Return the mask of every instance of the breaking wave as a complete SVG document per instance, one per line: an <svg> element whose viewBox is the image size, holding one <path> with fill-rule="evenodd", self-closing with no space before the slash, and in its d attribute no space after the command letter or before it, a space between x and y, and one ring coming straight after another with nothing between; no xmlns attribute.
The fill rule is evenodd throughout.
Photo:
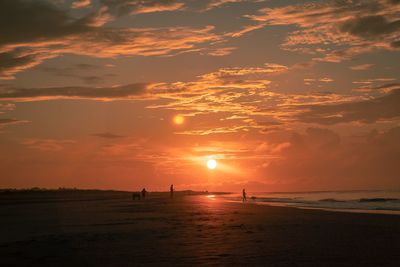
<svg viewBox="0 0 400 267"><path fill-rule="evenodd" d="M373 211L380 211L380 213L400 214L400 192L396 191L335 191L329 192L316 192L280 193L249 193L248 201L261 204L267 204L277 206L286 206L304 208L311 208L333 210L350 211L365 212L369 213ZM225 196L231 200L238 201L241 201L241 196L237 194L235 195Z"/></svg>

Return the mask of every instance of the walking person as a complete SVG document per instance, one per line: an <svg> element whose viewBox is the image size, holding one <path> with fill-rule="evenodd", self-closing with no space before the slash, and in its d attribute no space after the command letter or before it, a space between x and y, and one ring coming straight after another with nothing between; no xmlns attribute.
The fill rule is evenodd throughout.
<svg viewBox="0 0 400 267"><path fill-rule="evenodd" d="M147 191L146 190L144 187L141 192L142 198L144 200L146 196Z"/></svg>
<svg viewBox="0 0 400 267"><path fill-rule="evenodd" d="M242 190L242 194L243 200L242 198L243 202L247 201L247 197L245 189Z"/></svg>
<svg viewBox="0 0 400 267"><path fill-rule="evenodd" d="M173 184L171 184L170 189L170 197L173 198L174 192L174 188Z"/></svg>

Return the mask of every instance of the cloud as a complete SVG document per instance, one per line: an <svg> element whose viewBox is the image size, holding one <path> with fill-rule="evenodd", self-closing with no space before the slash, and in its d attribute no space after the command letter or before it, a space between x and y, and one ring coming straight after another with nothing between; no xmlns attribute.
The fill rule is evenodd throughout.
<svg viewBox="0 0 400 267"><path fill-rule="evenodd" d="M35 101L57 99L95 99L100 100L123 99L133 99L139 97L145 97L148 84L140 83L111 87L60 87L38 88L0 88L0 100L29 101Z"/></svg>
<svg viewBox="0 0 400 267"><path fill-rule="evenodd" d="M125 136L115 134L108 132L105 132L101 133L97 133L90 135L93 136L106 139L115 139L124 138Z"/></svg>
<svg viewBox="0 0 400 267"><path fill-rule="evenodd" d="M90 7L91 3L91 0L75 0L72 4L72 8L76 8L78 9L82 8L86 8Z"/></svg>
<svg viewBox="0 0 400 267"><path fill-rule="evenodd" d="M150 0L142 1L120 0L100 0L100 2L110 10L110 12L119 16L130 14L137 14L157 12L174 11L182 10L185 8L185 4L179 1L173 0Z"/></svg>
<svg viewBox="0 0 400 267"><path fill-rule="evenodd" d="M16 106L14 105L16 104L10 103L0 103L0 113L4 112L5 111L10 111L14 110Z"/></svg>
<svg viewBox="0 0 400 267"><path fill-rule="evenodd" d="M273 89L274 87L269 84L274 83L275 76L286 72L290 69L285 66L274 64L265 64L264 67L248 67L222 68L210 73L199 76L197 80L184 82L164 83L153 84L149 90L156 95L169 101L161 103L152 103L146 108L167 109L178 111L187 116L213 116L219 119L219 124L207 123L183 132L177 132L178 134L205 135L219 133L244 132L254 130L264 133L285 129L290 124L298 121L310 123L316 123L316 111L325 106L333 106L345 104L351 105L367 99L366 95L344 95L331 92L310 92L301 94L291 93L283 93ZM326 77L317 79L305 79L306 83L316 82L323 83L330 83L334 80ZM335 114L321 115L321 123L326 123L327 119L334 120L339 115ZM263 125L258 121L275 121L277 125Z"/></svg>
<svg viewBox="0 0 400 267"><path fill-rule="evenodd" d="M210 1L209 1L205 9L205 11L211 10L212 9L218 8L222 6L234 3L249 2L249 0L212 0Z"/></svg>
<svg viewBox="0 0 400 267"><path fill-rule="evenodd" d="M24 120L20 120L13 118L0 118L0 134L5 132L3 130L6 126L18 124L24 123L28 123L30 121ZM0 110L0 114L2 113Z"/></svg>
<svg viewBox="0 0 400 267"><path fill-rule="evenodd" d="M375 130L360 136L344 137L331 130L319 128L309 128L303 133L295 133L288 139L289 145L281 150L280 157L268 161L261 170L265 181L275 182L276 184L285 183L292 188L314 190L364 189L379 188L399 185L398 176L398 167L400 155L400 146L398 141L400 137L400 127L395 127L380 133Z"/></svg>
<svg viewBox="0 0 400 267"><path fill-rule="evenodd" d="M211 128L196 130L192 130L182 131L176 132L176 134L185 135L195 135L200 136L204 135L217 134L222 134L239 132L244 131L248 131L249 129L249 127L245 126L234 126L230 127L223 127Z"/></svg>
<svg viewBox="0 0 400 267"><path fill-rule="evenodd" d="M57 39L32 43L14 44L16 45L4 47L5 52L1 56L5 58L0 65L0 77L11 77L16 73L20 71L40 64L43 60L65 54L70 54L83 55L101 58L142 55L140 56L162 56L195 49L197 47L210 42L220 40L219 36L212 33L214 27L210 26L203 28L193 28L183 27L161 28L121 29L113 29L101 28L91 31Z"/></svg>
<svg viewBox="0 0 400 267"><path fill-rule="evenodd" d="M91 28L87 26L88 16L81 19L72 19L65 11L57 9L56 7L46 2L42 1L5 0L1 0L0 3L0 33L2 37L0 40L0 47L11 44L32 42L47 39L45 40L68 36L74 34L86 32Z"/></svg>
<svg viewBox="0 0 400 267"><path fill-rule="evenodd" d="M4 79L6 80L13 79L15 74L22 71L33 67L39 64L45 60L50 58L55 57L55 55L38 53L33 52L31 53L29 52L27 53L23 51L15 50L10 52L0 53L0 79Z"/></svg>
<svg viewBox="0 0 400 267"><path fill-rule="evenodd" d="M207 74L200 76L204 79L221 79L228 80L232 78L234 79L241 78L251 77L254 75L264 74L281 73L287 71L289 68L286 66L278 64L265 63L263 67L244 67L226 68L222 68L215 72Z"/></svg>
<svg viewBox="0 0 400 267"><path fill-rule="evenodd" d="M383 35L392 34L390 33L397 32L400 28L400 20L396 20L390 21L384 16L380 15L376 15L374 16L366 16L349 20L345 22L340 26L340 30L351 34L365 38L374 38Z"/></svg>
<svg viewBox="0 0 400 267"><path fill-rule="evenodd" d="M207 55L214 56L225 56L229 55L236 49L238 48L234 47L223 47L225 48L220 48L212 49L206 52Z"/></svg>
<svg viewBox="0 0 400 267"><path fill-rule="evenodd" d="M243 2L246 0L211 0L207 5L207 9L211 9L222 6L223 5L229 4L232 3L236 3Z"/></svg>
<svg viewBox="0 0 400 267"><path fill-rule="evenodd" d="M88 25L91 15L81 19L73 19L64 11L56 9L56 7L45 2L39 1L5 0L0 2L0 34L2 37L0 40L0 79L11 79L15 73L16 73L40 64L43 60L57 56L57 53L46 53L42 47L56 45L62 42L61 39L90 31L91 27ZM10 17L16 18L11 20Z"/></svg>
<svg viewBox="0 0 400 267"><path fill-rule="evenodd" d="M24 120L20 120L12 118L0 118L0 127L5 125L9 125L14 124L25 123L29 121Z"/></svg>
<svg viewBox="0 0 400 267"><path fill-rule="evenodd" d="M232 32L226 34L226 36L231 36L229 37L237 38L243 36L243 35L256 30L264 28L267 25L264 23L257 23L259 24L251 25L247 25L241 28L240 30Z"/></svg>
<svg viewBox="0 0 400 267"><path fill-rule="evenodd" d="M78 79L88 84L95 84L102 83L108 79L113 78L117 75L112 73L107 73L99 75L83 75L80 73L86 73L89 71L96 71L101 70L99 66L88 64L76 64L70 67L53 68L55 67L39 67L39 70L58 76Z"/></svg>
<svg viewBox="0 0 400 267"><path fill-rule="evenodd" d="M396 45L400 28L400 21L397 16L400 11L400 6L393 2L384 0L380 0L362 1L343 1L321 2L311 2L299 5L290 5L272 8L266 8L260 9L257 15L249 15L247 17L259 22L263 22L269 25L296 25L298 29L290 33L285 41L281 48L292 51L298 51L312 54L316 56L315 60L334 62L339 62L363 53L368 53L380 49L392 50Z"/></svg>
<svg viewBox="0 0 400 267"><path fill-rule="evenodd" d="M209 99L213 93L222 94L224 89L235 90L251 90L256 89L263 90L270 82L267 78L268 76L286 72L288 67L277 64L266 64L262 67L255 68L251 67L221 68L214 72L201 75L196 81L184 82L160 83L136 83L125 85L121 85L110 87L93 87L75 86L59 87L37 88L16 88L9 86L0 87L0 100L27 101L35 101L57 99L94 99L100 100L133 99L166 98L182 101L189 103L197 100L206 94L210 94ZM51 68L42 68L42 70L69 77L78 77L84 79L91 78L90 76L81 76L74 73L70 73L70 68L63 68L59 69ZM218 102L242 96L231 94L226 96L222 95L218 96ZM91 68L94 66L83 65L78 68ZM92 78L97 79L97 75Z"/></svg>
<svg viewBox="0 0 400 267"><path fill-rule="evenodd" d="M388 120L400 118L400 89L395 89L383 96L367 100L354 102L325 105L304 105L302 108L307 110L298 114L297 119L302 122L322 124L330 125L333 124L351 122L356 122L371 123L382 120Z"/></svg>
<svg viewBox="0 0 400 267"><path fill-rule="evenodd" d="M0 1L0 54L0 79L12 79L16 73L33 67L41 63L45 60L65 54L83 55L102 58L128 56L160 56L171 55L188 51L202 51L201 46L213 42L220 41L223 37L213 33L214 27L208 26L201 28L182 27L148 28L114 28L106 27L105 24L113 19L109 9L124 10L131 12L152 12L163 9L181 6L177 1L138 1L134 4L130 1L103 1L103 6L78 18L72 16L65 10L58 9L47 2L14 0ZM228 49L213 53L217 55L230 53ZM11 21L9 17L19 18Z"/></svg>
<svg viewBox="0 0 400 267"><path fill-rule="evenodd" d="M126 99L143 100L163 100L150 102L145 108L173 110L190 117L212 115L217 119L218 123L213 120L188 130L177 131L176 134L197 135L205 135L221 133L248 132L254 130L264 134L284 129L294 122L313 123L325 125L358 122L369 123L385 120L393 120L399 117L400 112L397 104L400 99L400 93L396 83L379 85L383 88L377 87L373 95L379 95L375 98L365 95L343 95L330 92L313 92L301 94L293 94L271 91L270 85L275 76L287 72L289 67L277 64L267 63L260 67L243 67L221 68L215 71L198 76L196 80L164 83L140 83L107 87L88 87L80 86L37 88L16 88L4 86L0 88L0 100L19 101L38 101L56 99L88 99L106 101ZM319 82L326 83L334 81L327 77L315 79L305 79L305 83ZM264 125L259 121L275 121L276 125ZM386 78L377 78L372 81L386 82L393 80ZM93 68L83 64L82 68Z"/></svg>
<svg viewBox="0 0 400 267"><path fill-rule="evenodd" d="M150 56L157 56L166 55L180 51L189 50L194 49L197 45L219 40L221 38L212 33L215 27L209 26L202 28L176 27L166 28L151 28L129 29L103 29L83 35L81 35L67 41L65 45L58 49L52 49L51 52L56 53L71 53L99 57L131 56L135 55Z"/></svg>
<svg viewBox="0 0 400 267"><path fill-rule="evenodd" d="M277 64L267 64L262 67L246 67L224 68L219 69L213 72L201 75L195 81L166 83L160 83L152 85L150 91L160 97L172 100L165 104L157 104L151 105L147 108L162 108L175 110L190 111L190 115L205 113L228 112L232 112L236 115L241 116L246 116L256 111L258 105L262 104L263 100L269 101L277 95L267 90L271 77L284 73L288 70L288 67Z"/></svg>
<svg viewBox="0 0 400 267"><path fill-rule="evenodd" d="M63 140L50 139L39 139L29 138L21 141L20 144L32 149L38 149L36 150L55 152L63 150L67 145L73 144L76 142L72 140L62 139Z"/></svg>
<svg viewBox="0 0 400 267"><path fill-rule="evenodd" d="M211 94L214 92L220 92L224 89L264 89L271 82L267 78L272 75L287 72L288 67L278 64L265 63L263 67L244 67L222 68L210 73L200 75L197 80L188 82L161 83L155 84L151 87L152 92L157 93L167 92L172 95L182 93L187 94L194 94L195 96L207 94Z"/></svg>
<svg viewBox="0 0 400 267"><path fill-rule="evenodd" d="M363 80L353 81L354 84L371 84L381 82L386 82L395 81L396 79L397 78L385 77L382 77L378 78L372 78Z"/></svg>
<svg viewBox="0 0 400 267"><path fill-rule="evenodd" d="M365 93L374 92L387 93L395 89L400 88L398 83L394 82L398 79L394 78L385 78L381 77L383 78L373 78L362 80L354 81L351 83L358 85L359 87L352 90L355 92L361 92Z"/></svg>
<svg viewBox="0 0 400 267"><path fill-rule="evenodd" d="M400 89L400 83L386 83L388 84L384 84L374 88L374 89L378 89L381 90L386 93L390 92L397 89Z"/></svg>
<svg viewBox="0 0 400 267"><path fill-rule="evenodd" d="M362 64L358 65L355 65L350 67L350 69L357 71L361 71L370 69L374 64Z"/></svg>
<svg viewBox="0 0 400 267"><path fill-rule="evenodd" d="M324 78L317 78L319 79L311 78L304 78L303 80L305 85L310 85L318 82L321 83L329 83L335 81L331 78L327 77L322 77Z"/></svg>

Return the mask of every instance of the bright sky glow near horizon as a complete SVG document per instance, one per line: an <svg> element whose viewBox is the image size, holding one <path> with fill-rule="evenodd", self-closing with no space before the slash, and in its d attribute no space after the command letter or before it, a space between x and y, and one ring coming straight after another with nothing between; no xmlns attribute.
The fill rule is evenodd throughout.
<svg viewBox="0 0 400 267"><path fill-rule="evenodd" d="M171 183L178 189L237 191L245 188L249 191L286 191L384 189L400 189L399 169L400 157L400 0L295 1L291 0L66 0L0 0L0 138L0 188L17 187L69 187L132 190L145 187L151 190L168 190ZM211 157L215 159L215 171L203 162Z"/></svg>

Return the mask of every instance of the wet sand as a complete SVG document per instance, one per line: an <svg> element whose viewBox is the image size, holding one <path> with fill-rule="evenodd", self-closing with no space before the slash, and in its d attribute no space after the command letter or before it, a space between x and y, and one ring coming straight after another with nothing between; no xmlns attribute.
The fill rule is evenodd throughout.
<svg viewBox="0 0 400 267"><path fill-rule="evenodd" d="M345 213L314 210L309 210L242 203L227 202L214 198L199 195L195 196L177 196L172 200L168 198L168 194L154 194L144 201L132 201L130 193L114 192L68 192L70 193L1 194L0 199L0 266L168 266L179 265L183 266L200 265L233 266L400 266L400 216L393 215Z"/></svg>

